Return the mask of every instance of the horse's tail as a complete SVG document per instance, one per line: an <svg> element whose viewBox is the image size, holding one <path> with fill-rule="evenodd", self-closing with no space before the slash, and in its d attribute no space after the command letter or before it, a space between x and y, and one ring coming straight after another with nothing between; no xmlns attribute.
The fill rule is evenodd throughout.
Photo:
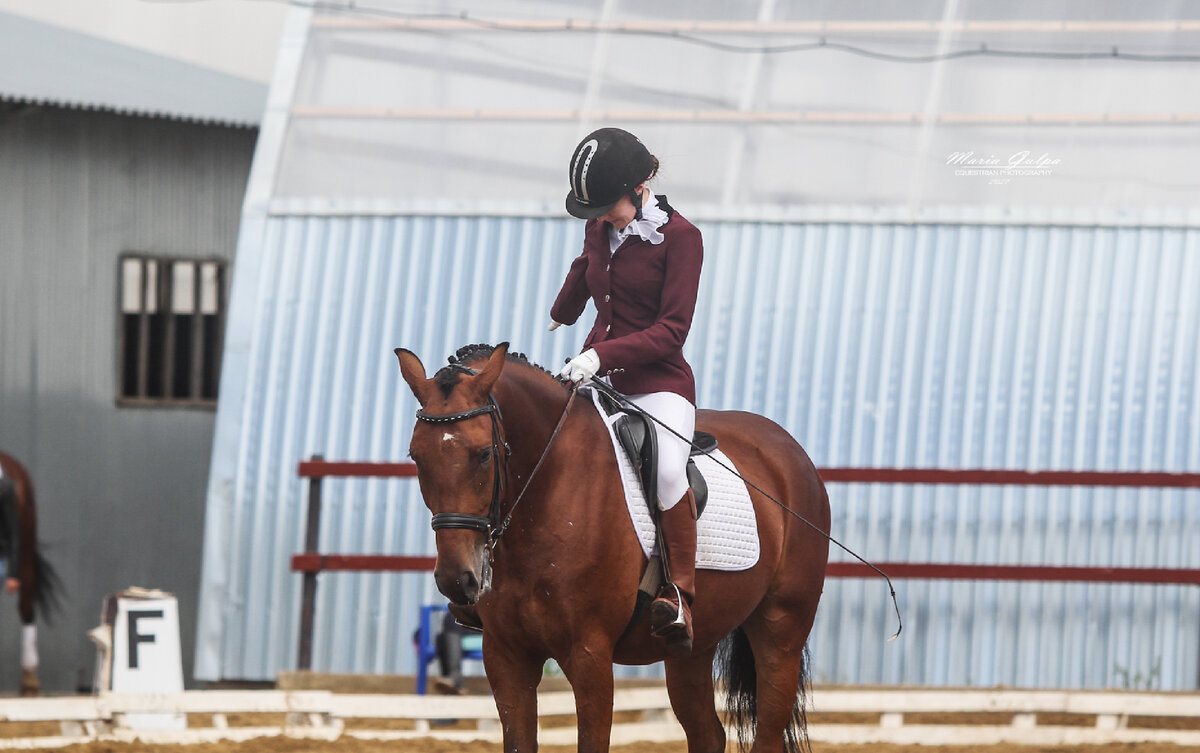
<svg viewBox="0 0 1200 753"><path fill-rule="evenodd" d="M51 623L50 616L60 610L61 604L61 596L64 588L62 581L54 567L42 554L39 548L35 553L35 573L33 597L37 613L47 624Z"/></svg>
<svg viewBox="0 0 1200 753"><path fill-rule="evenodd" d="M756 695L757 677L752 648L744 631L739 627L723 639L718 649L717 660L718 671L725 684L727 721L737 729L739 749L744 753L750 748L757 725L757 699ZM784 753L799 753L812 750L807 733L806 698L810 680L809 675L810 655L806 644L803 653L796 700L793 706L791 717L784 734Z"/></svg>

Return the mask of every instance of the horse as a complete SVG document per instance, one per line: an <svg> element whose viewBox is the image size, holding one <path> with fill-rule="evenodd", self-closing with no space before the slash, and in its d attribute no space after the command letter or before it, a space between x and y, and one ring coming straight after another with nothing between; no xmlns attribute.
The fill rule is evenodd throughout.
<svg viewBox="0 0 1200 753"><path fill-rule="evenodd" d="M11 505L14 513L16 548L15 558L10 551L7 577L13 577L13 558L16 562L15 571L18 582L18 609L22 625L22 675L19 692L26 697L40 694L35 617L39 613L45 618L56 605L61 582L52 566L42 555L37 545L37 517L34 489L30 474L23 464L10 455L0 451L0 505Z"/></svg>
<svg viewBox="0 0 1200 753"><path fill-rule="evenodd" d="M686 735L689 753L723 753L727 736L715 703L714 661L719 655L728 711L744 750L753 731L752 752L797 751L807 746L804 700L808 678L807 642L822 591L828 554L829 506L825 486L807 454L787 432L765 417L739 411L697 411L697 428L714 434L739 471L779 504L752 490L761 550L756 565L738 572L699 570L696 579L693 650L685 656L671 656L663 639L651 636L647 617L635 618L638 584L648 563L628 516L615 453L600 414L582 401L571 406L572 389L504 344L465 346L430 378L415 353L396 348L402 376L421 406L409 446L424 501L433 516L437 554L434 575L438 589L453 605L473 607L482 625L484 666L500 716L505 753L526 753L537 750L537 688L546 659L555 659L573 688L577 712L579 752L603 753L609 749L613 716L614 664L641 665L663 661L671 706Z"/></svg>

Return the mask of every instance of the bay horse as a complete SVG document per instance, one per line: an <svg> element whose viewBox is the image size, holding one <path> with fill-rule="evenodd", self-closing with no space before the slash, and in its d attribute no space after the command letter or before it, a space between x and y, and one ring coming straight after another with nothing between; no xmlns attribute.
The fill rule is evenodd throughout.
<svg viewBox="0 0 1200 753"><path fill-rule="evenodd" d="M828 550L829 517L828 494L810 458L788 432L764 417L738 411L697 411L697 428L714 434L739 471L812 525L808 525L757 492L751 492L761 544L759 561L743 572L698 571L694 605L694 647L691 654L671 659L663 639L652 637L645 615L632 625L639 581L648 562L630 522L611 439L597 411L581 399L571 407L569 387L502 344L465 346L430 378L415 353L396 348L401 373L421 406L409 448L425 503L434 516L437 588L455 605L473 605L483 626L484 666L501 719L505 753L531 753L537 749L537 689L546 659L555 658L574 690L578 724L578 750L584 753L608 752L613 718L614 663L639 665L664 660L670 703L686 734L689 753L723 753L727 735L715 707L713 665L720 645L728 709L743 747L753 732L753 752L796 751L806 745L804 698L808 667L805 647L822 593Z"/></svg>
<svg viewBox="0 0 1200 753"><path fill-rule="evenodd" d="M40 692L35 617L39 612L45 617L55 605L60 587L60 581L55 571L39 550L37 540L37 516L33 483L27 469L16 458L0 451L0 505L11 505L16 530L13 532L17 551L9 553L7 578L15 577L19 581L18 596L18 610L22 625L22 676L20 688L21 695L36 695Z"/></svg>

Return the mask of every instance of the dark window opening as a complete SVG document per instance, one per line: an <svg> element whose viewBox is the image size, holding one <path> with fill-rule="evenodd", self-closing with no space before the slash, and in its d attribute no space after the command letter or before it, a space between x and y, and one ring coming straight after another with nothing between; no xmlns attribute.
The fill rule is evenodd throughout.
<svg viewBox="0 0 1200 753"><path fill-rule="evenodd" d="M189 260L126 256L121 259L121 340L119 398L122 402L139 403L214 405L217 397L225 306L226 262L213 260Z"/></svg>

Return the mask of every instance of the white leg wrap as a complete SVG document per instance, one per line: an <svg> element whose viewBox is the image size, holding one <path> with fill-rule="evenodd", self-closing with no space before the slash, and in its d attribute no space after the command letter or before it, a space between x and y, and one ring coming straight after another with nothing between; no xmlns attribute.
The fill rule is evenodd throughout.
<svg viewBox="0 0 1200 753"><path fill-rule="evenodd" d="M22 634L23 638L21 661L23 670L36 670L38 666L38 657L36 635L36 626L31 624L23 626Z"/></svg>

